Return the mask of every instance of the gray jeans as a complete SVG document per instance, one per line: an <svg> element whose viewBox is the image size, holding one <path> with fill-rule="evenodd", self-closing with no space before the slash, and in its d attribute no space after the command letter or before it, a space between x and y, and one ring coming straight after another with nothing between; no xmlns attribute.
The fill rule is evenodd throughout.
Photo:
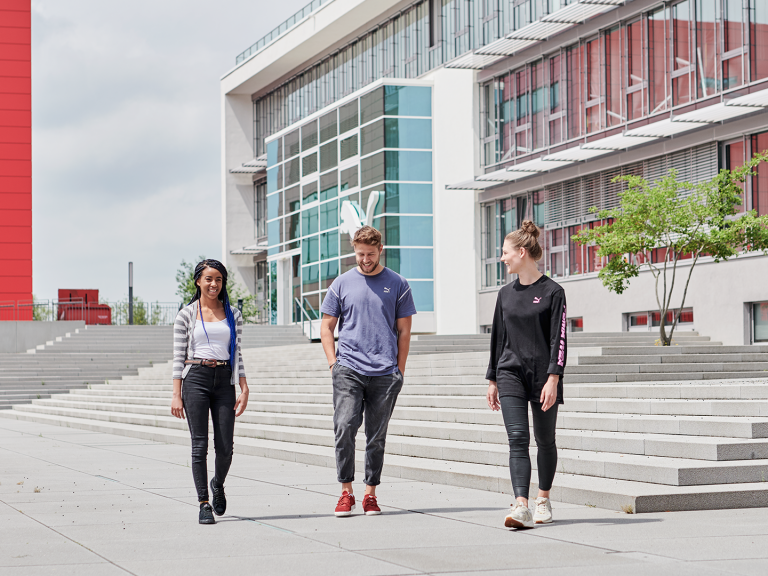
<svg viewBox="0 0 768 576"><path fill-rule="evenodd" d="M375 486L379 484L383 466L387 428L399 393L403 384L403 377L399 370L390 375L380 376L365 376L337 362L332 371L333 389L335 447L338 482L343 483L354 482L355 462L355 438L364 416L366 441L365 462L365 485Z"/></svg>

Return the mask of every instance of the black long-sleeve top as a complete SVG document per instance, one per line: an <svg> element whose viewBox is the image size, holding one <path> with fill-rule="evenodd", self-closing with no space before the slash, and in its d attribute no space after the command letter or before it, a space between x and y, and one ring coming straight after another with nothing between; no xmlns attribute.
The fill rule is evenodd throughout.
<svg viewBox="0 0 768 576"><path fill-rule="evenodd" d="M560 375L556 403L563 404L563 375L566 364L567 351L566 330L566 300L563 288L547 276L543 276L531 285L522 285L517 279L499 290L493 323L489 366L485 378L497 382L499 395L522 397L539 404L542 390L550 374Z"/></svg>

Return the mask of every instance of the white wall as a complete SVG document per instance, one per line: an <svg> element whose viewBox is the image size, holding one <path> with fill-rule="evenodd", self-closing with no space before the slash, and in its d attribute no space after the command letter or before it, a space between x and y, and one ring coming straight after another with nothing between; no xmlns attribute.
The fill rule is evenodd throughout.
<svg viewBox="0 0 768 576"><path fill-rule="evenodd" d="M477 289L476 260L479 254L477 247L480 235L475 226L476 199L474 191L447 191L444 186L474 178L476 129L476 95L475 72L471 70L438 69L423 78L433 82L433 127L434 261L436 330L438 334L469 334L477 332Z"/></svg>
<svg viewBox="0 0 768 576"><path fill-rule="evenodd" d="M251 174L229 174L230 169L240 167L243 163L253 159L253 114L251 97L246 95L222 95L222 219L222 259L231 275L231 282L235 281L248 289L252 294L255 290L255 280L253 255L231 255L229 251L255 244L254 188Z"/></svg>
<svg viewBox="0 0 768 576"><path fill-rule="evenodd" d="M758 255L735 258L727 262L699 262L694 269L685 303L685 308L692 307L694 315L694 330L726 345L740 345L748 343L745 338L748 327L745 323L744 302L768 301L768 256ZM568 317L583 317L585 332L621 332L623 313L657 310L653 275L646 271L630 281L630 287L621 295L609 292L595 275L585 278L556 279L565 289L568 306ZM496 290L480 294L481 310L480 324L491 324L496 297ZM690 269L687 265L681 265L678 270L673 307L679 307L685 280Z"/></svg>

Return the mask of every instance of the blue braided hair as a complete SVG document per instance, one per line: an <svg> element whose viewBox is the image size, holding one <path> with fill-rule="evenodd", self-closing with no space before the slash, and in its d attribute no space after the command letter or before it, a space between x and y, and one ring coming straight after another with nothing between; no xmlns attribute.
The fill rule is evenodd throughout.
<svg viewBox="0 0 768 576"><path fill-rule="evenodd" d="M194 281L196 288L196 292L188 304L191 304L201 299L201 289L197 282L201 277L204 270L209 267L219 271L222 275L222 288L217 298L222 302L230 331L230 344L229 348L230 360L230 364L235 371L236 360L236 324L230 303L227 288L227 281L228 275L226 267L219 260L209 259L205 259L197 264L194 271ZM208 337L201 311L200 312L200 317L206 337Z"/></svg>

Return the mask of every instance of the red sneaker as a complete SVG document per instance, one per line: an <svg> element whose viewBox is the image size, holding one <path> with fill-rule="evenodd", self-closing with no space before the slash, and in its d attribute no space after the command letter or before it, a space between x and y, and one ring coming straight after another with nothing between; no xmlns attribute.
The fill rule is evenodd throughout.
<svg viewBox="0 0 768 576"><path fill-rule="evenodd" d="M380 515L382 512L377 503L376 497L371 495L365 495L363 502L363 508L365 515Z"/></svg>
<svg viewBox="0 0 768 576"><path fill-rule="evenodd" d="M340 517L344 517L351 516L352 512L355 508L355 499L353 495L346 491L344 491L338 502L337 506L335 510L335 516Z"/></svg>

